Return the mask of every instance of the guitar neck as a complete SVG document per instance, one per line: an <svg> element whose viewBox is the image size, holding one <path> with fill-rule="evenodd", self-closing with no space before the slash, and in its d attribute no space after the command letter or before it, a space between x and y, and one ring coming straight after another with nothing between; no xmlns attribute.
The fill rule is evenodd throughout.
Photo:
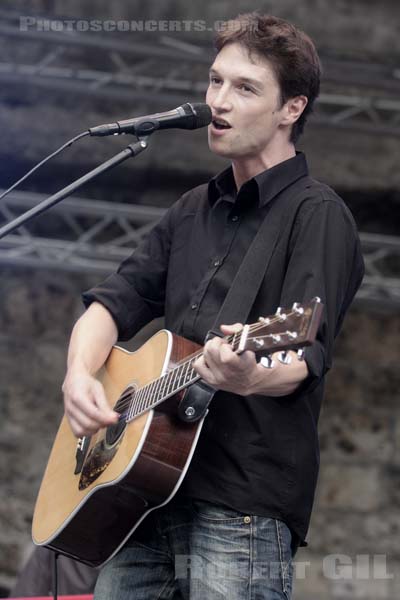
<svg viewBox="0 0 400 600"><path fill-rule="evenodd" d="M126 417L127 422L129 422L141 414L158 405L176 393L185 389L200 379L200 377L193 367L194 362L203 355L203 348L160 377L135 391L131 391L132 397L132 401ZM234 334L225 338L234 351L239 350L240 334Z"/></svg>
<svg viewBox="0 0 400 600"><path fill-rule="evenodd" d="M161 403L173 395L189 386L200 378L194 369L193 364L203 353L199 352L163 375L135 391L132 391L132 401L126 416L126 421L129 422L140 414L145 412Z"/></svg>
<svg viewBox="0 0 400 600"><path fill-rule="evenodd" d="M323 306L318 298L314 298L311 302L304 306L294 303L292 308L287 310L278 308L275 314L265 318L260 318L258 322L250 325L245 325L241 331L223 338L226 342L230 344L233 351L240 353L249 350L256 352L270 353L297 349L310 344L314 341L321 316ZM131 421L136 417L161 403L178 392L190 386L200 378L193 366L196 360L203 355L203 348L188 357L166 373L142 387L138 389L131 386L127 388L121 398L125 406L130 405L125 417L127 422Z"/></svg>

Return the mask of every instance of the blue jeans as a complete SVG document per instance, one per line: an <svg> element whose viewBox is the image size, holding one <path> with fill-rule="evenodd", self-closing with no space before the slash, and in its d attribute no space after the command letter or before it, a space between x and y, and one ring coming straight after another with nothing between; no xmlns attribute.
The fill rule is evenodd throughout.
<svg viewBox="0 0 400 600"><path fill-rule="evenodd" d="M291 532L283 522L272 518L244 515L233 510L206 502L194 500L174 501L151 513L118 553L101 570L95 590L95 600L289 600L291 596L292 575Z"/></svg>

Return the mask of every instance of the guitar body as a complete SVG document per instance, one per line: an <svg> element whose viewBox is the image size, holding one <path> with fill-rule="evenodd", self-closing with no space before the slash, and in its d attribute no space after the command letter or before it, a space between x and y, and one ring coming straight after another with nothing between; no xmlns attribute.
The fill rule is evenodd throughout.
<svg viewBox="0 0 400 600"><path fill-rule="evenodd" d="M203 385L194 367L195 360L202 354L201 346L162 329L133 354L115 346L97 377L104 387L108 402L120 416L118 423L98 431L96 435L75 439L65 416L62 421L53 446L36 503L32 529L33 541L92 566L100 566L114 555L149 512L167 503L175 494L184 477L195 449L213 391ZM268 353L298 349L315 341L323 307L319 299L315 299L303 307L297 303L287 310L279 308L275 314L243 327L242 331L224 338L238 354L247 350Z"/></svg>
<svg viewBox="0 0 400 600"><path fill-rule="evenodd" d="M99 566L111 558L150 511L168 502L176 492L187 470L198 439L204 418L194 423L186 423L177 416L177 407L186 391L181 391L157 406L122 426L122 430L110 432L105 428L85 440L87 445L81 457L82 463L77 474L77 442L64 416L59 429L49 459L37 500L33 520L32 532L34 543L48 547L92 566ZM110 406L114 407L127 387L140 388L159 377L179 361L197 351L201 346L162 329L135 352L131 353L117 347L113 348L104 366L96 376L104 386Z"/></svg>

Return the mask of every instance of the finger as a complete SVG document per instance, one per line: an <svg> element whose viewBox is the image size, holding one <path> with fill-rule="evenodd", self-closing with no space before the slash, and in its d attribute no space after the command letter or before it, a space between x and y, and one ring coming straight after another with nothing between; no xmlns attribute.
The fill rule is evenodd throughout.
<svg viewBox="0 0 400 600"><path fill-rule="evenodd" d="M212 371L206 363L203 357L198 358L193 365L195 370L202 379L211 386L215 386L216 382Z"/></svg>
<svg viewBox="0 0 400 600"><path fill-rule="evenodd" d="M71 428L73 432L76 436L81 437L87 435L92 435L96 433L100 428L100 424L93 421L84 415L83 413L75 412L75 413L67 415Z"/></svg>
<svg viewBox="0 0 400 600"><path fill-rule="evenodd" d="M107 399L103 385L98 381L96 381L93 386L91 391L93 400L95 404L95 406L99 411L98 415L102 420L104 424L111 424L116 422L119 418L119 414L110 407Z"/></svg>
<svg viewBox="0 0 400 600"><path fill-rule="evenodd" d="M201 356L193 363L193 367L194 369L201 378L204 374L205 376L209 370L208 366L203 356Z"/></svg>
<svg viewBox="0 0 400 600"><path fill-rule="evenodd" d="M219 358L219 362L225 367L236 369L241 366L241 359L239 355L235 352L232 349L228 344L225 344L220 347Z"/></svg>
<svg viewBox="0 0 400 600"><path fill-rule="evenodd" d="M220 350L221 346L225 345L226 346L230 345L226 341L218 337L216 337L206 343L203 350L203 355L205 360L207 364L210 364L210 361L213 361L214 363L219 360Z"/></svg>
<svg viewBox="0 0 400 600"><path fill-rule="evenodd" d="M204 350L203 357L207 368L213 371L215 371L220 363L220 345L208 343L208 347Z"/></svg>
<svg viewBox="0 0 400 600"><path fill-rule="evenodd" d="M88 419L95 421L97 421L100 413L99 409L96 405L90 390L80 391L78 393L72 393L67 396L66 401L66 405L68 413L74 416L80 415L84 415Z"/></svg>
<svg viewBox="0 0 400 600"><path fill-rule="evenodd" d="M225 344L228 342L227 341L220 337L216 336L211 339L211 340L207 341L204 347L204 351L213 351L218 350L218 348L222 345L220 344Z"/></svg>
<svg viewBox="0 0 400 600"><path fill-rule="evenodd" d="M68 422L73 433L76 437L81 437L85 435L87 435L78 422L72 416L68 415Z"/></svg>
<svg viewBox="0 0 400 600"><path fill-rule="evenodd" d="M71 402L73 414L77 411L83 414L94 422L101 426L105 426L116 422L118 418L118 414L111 410L106 399L104 389L100 382L93 380L88 383L82 390L82 388L67 395L66 402L67 407Z"/></svg>
<svg viewBox="0 0 400 600"><path fill-rule="evenodd" d="M222 325L220 326L221 330L224 334L228 334L239 333L243 328L243 324L239 323L234 323L236 324L228 325Z"/></svg>
<svg viewBox="0 0 400 600"><path fill-rule="evenodd" d="M219 338L218 340L214 341L214 339L207 343L204 349L204 358L209 367L214 370L224 368L227 366L232 366L232 368L239 364L239 358L227 341Z"/></svg>
<svg viewBox="0 0 400 600"><path fill-rule="evenodd" d="M231 377L233 371L227 368L221 361L220 352L216 354L210 352L207 358L205 364L207 370L202 374L202 378L208 383L214 387L219 388L222 383L226 381L227 377Z"/></svg>

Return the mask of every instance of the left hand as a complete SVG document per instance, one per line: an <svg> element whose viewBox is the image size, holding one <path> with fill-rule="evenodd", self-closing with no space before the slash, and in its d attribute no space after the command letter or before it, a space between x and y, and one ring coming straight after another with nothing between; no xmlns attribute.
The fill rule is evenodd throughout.
<svg viewBox="0 0 400 600"><path fill-rule="evenodd" d="M203 355L193 364L194 368L201 378L213 388L226 391L240 395L247 396L253 392L255 382L259 377L259 372L254 352L250 351L246 351L239 355L233 351L229 343L224 339L219 337L215 337L204 345ZM221 325L221 330L224 335L230 335L241 331L244 326L239 323L229 326Z"/></svg>

